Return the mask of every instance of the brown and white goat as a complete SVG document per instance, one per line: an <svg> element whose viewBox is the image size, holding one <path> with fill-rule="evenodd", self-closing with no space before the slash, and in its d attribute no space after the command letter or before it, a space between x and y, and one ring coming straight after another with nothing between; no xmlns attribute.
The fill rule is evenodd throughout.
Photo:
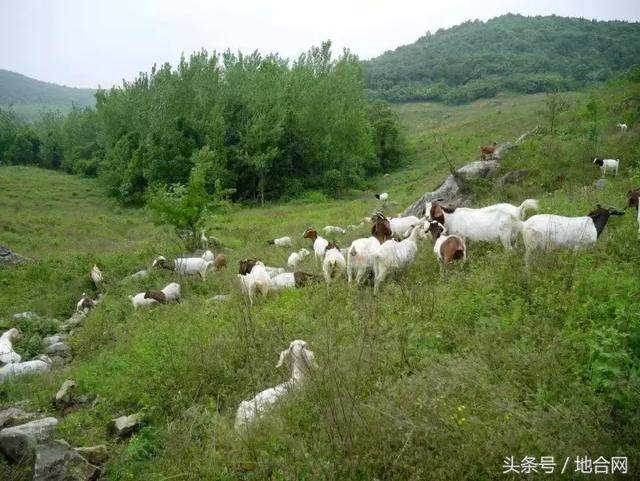
<svg viewBox="0 0 640 481"><path fill-rule="evenodd" d="M481 159L484 160L491 160L495 151L497 147L497 143L494 141L490 144L488 144L480 146L481 155ZM489 159L487 159L487 156L489 156Z"/></svg>
<svg viewBox="0 0 640 481"><path fill-rule="evenodd" d="M466 261L466 245L464 239L461 237L453 235L447 235L445 227L439 221L431 221L427 230L434 240L434 251L438 259L441 261L443 266L445 266L455 260L459 260Z"/></svg>

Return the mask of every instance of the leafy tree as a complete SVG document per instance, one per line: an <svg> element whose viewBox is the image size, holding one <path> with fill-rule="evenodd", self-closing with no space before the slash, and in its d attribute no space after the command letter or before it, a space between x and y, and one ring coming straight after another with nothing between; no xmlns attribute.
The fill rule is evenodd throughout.
<svg viewBox="0 0 640 481"><path fill-rule="evenodd" d="M206 210L224 205L228 200L229 195L233 194L233 189L223 189L220 180L216 179L214 183L215 190L214 195L210 196L206 189L208 164L208 152L204 152L195 155L195 165L192 169L187 184L175 184L169 187L158 185L154 186L147 194L148 205L153 213L157 222L172 225L178 234L184 231L188 232L185 241L185 247L190 250L197 249L199 238L197 234L201 221Z"/></svg>
<svg viewBox="0 0 640 481"><path fill-rule="evenodd" d="M551 92L546 94L544 114L549 126L549 133L554 136L559 114L568 109L569 105L565 98L559 92Z"/></svg>

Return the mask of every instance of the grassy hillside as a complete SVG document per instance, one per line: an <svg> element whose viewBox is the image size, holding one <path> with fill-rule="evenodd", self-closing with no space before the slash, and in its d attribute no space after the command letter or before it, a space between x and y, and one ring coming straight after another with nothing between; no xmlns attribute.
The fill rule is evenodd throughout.
<svg viewBox="0 0 640 481"><path fill-rule="evenodd" d="M73 88L33 79L18 73L0 69L0 108L6 108L10 107L21 117L27 120L35 120L43 109L60 111L66 113L71 111L73 104L82 107L95 105L94 90L88 89Z"/></svg>
<svg viewBox="0 0 640 481"><path fill-rule="evenodd" d="M1 296L0 319L8 319L13 312L33 309L50 318L68 315L82 290L90 291L88 271L96 260L105 274L107 297L73 336L74 362L49 376L9 381L0 387L0 404L28 398L34 406L50 412L51 398L63 380L72 376L78 383L78 392L99 397L95 408L77 408L63 417L59 435L76 446L108 442L112 453L105 477L110 480L218 479L393 480L397 479L472 480L502 479L503 457L554 456L559 470L566 457L628 456L631 480L640 477L638 444L640 420L640 284L636 281L640 251L634 215L613 219L592 251L544 255L527 273L520 249L507 254L497 245L469 245L469 262L441 274L427 239L407 275L388 282L376 299L368 287L354 288L341 281L327 288L322 284L269 296L250 309L237 292L235 265L240 258L259 255L268 265L284 265L290 250L266 246L266 239L290 234L297 248L309 245L300 237L305 227L355 223L378 206L370 191L350 201L275 204L264 208L233 208L207 218L207 230L224 242L231 267L202 281L182 278L184 302L145 312L134 312L125 296L170 282L171 274L162 271L143 281L121 281L159 253L174 255L180 251L167 230L150 225L143 211L117 209L87 180L29 168L1 167L0 206L17 214L3 220L0 241L37 260L36 264L0 271ZM539 198L542 211L584 216L596 204L623 206L625 191L640 184L640 132L633 125L625 136L614 129L625 99L639 95L637 84L617 83L596 91L571 94L557 136L542 135L526 142L503 161L503 171L526 168L532 174L521 184L501 189L489 181L477 182L470 193L472 206L498 200L516 202L531 196ZM411 153L404 171L376 180L376 188L390 192L389 214L398 211L446 177L447 167L441 156L440 137L451 160L458 166L477 156L477 146L488 139L510 140L543 121L544 96L504 96L454 109L427 103L398 106L409 140ZM280 351L293 339L308 340L320 367L302 390L275 406L247 438L239 438L232 429L237 403L289 377L275 366ZM140 410L146 414L145 426L128 442L113 442L104 429L109 418ZM621 160L621 173L600 191L591 187L599 172L591 163L592 149ZM593 136L588 104L597 104L597 143ZM367 233L365 229L336 238L340 247ZM232 293L230 303L210 303L206 299L218 293ZM0 462L0 478L19 479ZM303 270L318 271L312 259L306 259Z"/></svg>
<svg viewBox="0 0 640 481"><path fill-rule="evenodd" d="M490 98L502 90L530 93L554 90L571 90L583 85L607 79L613 74L636 65L640 54L640 24L617 21L600 21L552 16L527 17L509 14L486 21L469 21L457 26L425 35L412 44L399 47L365 63L368 86L374 93L391 101L440 100L455 104L463 103L478 98Z"/></svg>

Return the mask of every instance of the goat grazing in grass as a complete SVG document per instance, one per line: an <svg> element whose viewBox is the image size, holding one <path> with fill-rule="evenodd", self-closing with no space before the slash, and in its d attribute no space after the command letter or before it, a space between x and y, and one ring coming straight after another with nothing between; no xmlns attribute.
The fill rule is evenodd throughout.
<svg viewBox="0 0 640 481"><path fill-rule="evenodd" d="M267 244L271 245L275 245L279 247L290 247L292 246L292 242L290 237L286 236L270 240L267 241Z"/></svg>
<svg viewBox="0 0 640 481"><path fill-rule="evenodd" d="M418 248L417 243L419 239L424 237L422 231L423 225L419 224L412 227L411 234L405 239L401 241L391 240L385 241L378 249L374 255L374 272L375 276L374 283L374 293L377 293L380 285L391 271L405 269L414 261Z"/></svg>
<svg viewBox="0 0 640 481"><path fill-rule="evenodd" d="M338 277L344 273L346 268L346 261L343 254L335 243L329 243L326 248L326 251L323 262L323 273L326 283L330 284L333 279Z"/></svg>
<svg viewBox="0 0 640 481"><path fill-rule="evenodd" d="M375 193L375 197L380 200L383 201L384 201L388 200L389 196L390 195L386 192L382 192L384 193L376 194Z"/></svg>
<svg viewBox="0 0 640 481"><path fill-rule="evenodd" d="M335 226L330 225L326 226L322 229L325 234L330 235L339 235L344 234L346 233L346 229L336 226Z"/></svg>
<svg viewBox="0 0 640 481"><path fill-rule="evenodd" d="M318 235L316 230L312 228L307 228L303 234L303 238L311 239L313 243L314 254L316 261L322 261L325 253L325 250L328 244L327 240Z"/></svg>
<svg viewBox="0 0 640 481"><path fill-rule="evenodd" d="M611 215L623 215L624 212L614 208L603 208L598 204L595 209L586 216L576 217L567 217L549 214L535 215L524 222L520 221L514 221L517 229L521 230L526 251L524 260L529 264L532 254L537 251L545 251L557 249L577 249L595 244L602 233Z"/></svg>
<svg viewBox="0 0 640 481"><path fill-rule="evenodd" d="M248 259L240 261L240 267L238 276L242 292L247 296L251 305L252 305L257 292L266 297L272 286L271 278L267 272L264 264L257 259Z"/></svg>
<svg viewBox="0 0 640 481"><path fill-rule="evenodd" d="M159 303L164 304L171 301L180 301L181 297L181 287L179 283L172 282L166 286L161 290L154 290L146 291L144 295L144 299L154 299Z"/></svg>
<svg viewBox="0 0 640 481"><path fill-rule="evenodd" d="M4 332L0 337L0 365L6 364L17 363L21 362L21 356L13 350L13 342L19 338L20 334L17 328L13 328Z"/></svg>
<svg viewBox="0 0 640 481"><path fill-rule="evenodd" d="M314 353L308 349L308 343L302 340L295 340L290 343L288 348L280 353L280 357L278 362L276 368L282 367L285 363L292 365L290 379L283 383L258 393L255 397L250 400L241 402L237 410L234 427L237 433L244 433L254 421L262 415L267 409L273 405L282 397L295 390L300 388L305 378L311 369L317 368Z"/></svg>
<svg viewBox="0 0 640 481"><path fill-rule="evenodd" d="M203 281L206 280L206 274L208 269L214 265L214 260L208 261L199 257L181 258L176 258L171 265L164 256L159 256L153 262L152 267L161 268L171 270L183 275L200 275Z"/></svg>
<svg viewBox="0 0 640 481"><path fill-rule="evenodd" d="M455 260L459 260L466 261L466 246L463 238L453 235L448 235L444 226L437 221L432 221L425 225L428 226L427 233L428 231L434 241L434 252L443 267Z"/></svg>
<svg viewBox="0 0 640 481"><path fill-rule="evenodd" d="M291 288L300 288L305 286L310 282L318 280L319 276L315 274L308 273L300 271L294 272L287 272L279 274L271 278L271 287L275 290L279 290Z"/></svg>
<svg viewBox="0 0 640 481"><path fill-rule="evenodd" d="M619 160L615 159L604 159L597 157L593 160L593 164L600 166L601 172L602 177L605 177L607 171L613 171L616 177L618 172L619 166Z"/></svg>
<svg viewBox="0 0 640 481"><path fill-rule="evenodd" d="M489 160L491 160L495 151L497 147L497 143L494 141L490 144L488 144L480 146L481 155L481 159L483 160L487 160L487 156L489 156Z"/></svg>
<svg viewBox="0 0 640 481"><path fill-rule="evenodd" d="M136 310L138 309L150 307L154 305L158 304L158 302L155 298L146 297L146 292L142 292L132 296L128 296Z"/></svg>
<svg viewBox="0 0 640 481"><path fill-rule="evenodd" d="M306 257L310 254L309 250L303 248L296 252L293 253L288 257L287 264L289 268L294 269Z"/></svg>
<svg viewBox="0 0 640 481"><path fill-rule="evenodd" d="M635 207L637 212L638 234L638 238L640 238L640 188L633 191L628 191L628 198L627 207Z"/></svg>
<svg viewBox="0 0 640 481"><path fill-rule="evenodd" d="M367 273L373 272L374 266L374 255L382 243L391 238L392 234L389 220L381 213L376 213L373 219L373 224L371 230L371 237L357 239L353 241L347 252L347 276L349 284L352 281L355 273L355 279L357 284L361 283Z"/></svg>

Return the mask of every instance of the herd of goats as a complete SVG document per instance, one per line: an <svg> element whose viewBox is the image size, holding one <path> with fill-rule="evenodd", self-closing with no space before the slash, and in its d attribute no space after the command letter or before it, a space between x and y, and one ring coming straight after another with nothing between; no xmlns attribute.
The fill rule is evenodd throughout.
<svg viewBox="0 0 640 481"><path fill-rule="evenodd" d="M323 232L327 237L340 235L369 223L371 236L354 240L348 248L340 249L336 243L323 237L313 228L306 229L301 237L311 242L316 265L321 265L325 282L329 284L342 276L359 285L367 278L373 278L373 289L376 294L390 273L406 270L415 260L420 240L431 238L433 250L443 269L450 263L467 260L467 241L499 242L508 250L512 250L518 235L522 236L525 249L525 262L528 266L534 253L557 249L577 249L595 244L605 227L610 217L624 214L623 210L599 205L585 216L569 217L551 214L534 215L525 220L527 211L539 210L537 199L527 199L518 206L507 203L501 203L479 208L448 208L439 199L425 203L422 217L410 216L387 218L381 211L346 229L331 225L324 227ZM269 292L305 286L308 282L321 280L321 276L296 269L311 252L304 248L289 255L286 267L268 267L256 257L239 261L238 279L241 290L252 306L257 295L266 296ZM240 432L282 396L300 385L309 369L316 366L314 355L305 341L295 340L281 353L277 368L286 363L291 367L291 379L277 386L262 391L251 400L241 402L236 415L235 428ZM198 275L205 281L208 270L220 270L227 265L225 254L213 255L204 231L200 239L204 253L200 256L175 258L171 261L160 255L153 261L152 268L167 269L181 275ZM136 309L181 300L181 284L172 282L161 290L149 290L129 297ZM609 170L617 175L619 160L595 158L593 163L601 167L603 177ZM640 189L628 192L626 208L636 208L640 236ZM83 294L77 305L77 311L86 314L100 301ZM269 245L285 248L293 247L291 237L286 236L267 241ZM0 354L7 350L13 352L11 341L12 334L6 333L0 339ZM98 290L103 282L102 272L95 264L90 274ZM148 269L133 273L129 278L145 278L151 273ZM387 192L375 195L383 203L389 199ZM228 296L220 295L216 300L228 300ZM491 151L494 144L483 147Z"/></svg>

